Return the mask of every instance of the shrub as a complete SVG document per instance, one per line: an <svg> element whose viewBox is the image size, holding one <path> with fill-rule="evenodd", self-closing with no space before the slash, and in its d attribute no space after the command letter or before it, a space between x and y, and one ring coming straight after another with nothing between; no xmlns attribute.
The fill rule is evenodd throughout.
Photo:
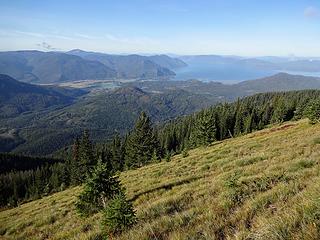
<svg viewBox="0 0 320 240"><path fill-rule="evenodd" d="M111 235L117 234L127 229L133 225L136 221L135 211L134 210L131 202L126 200L125 194L121 192L112 199L107 206L103 211L102 224L107 233Z"/></svg>

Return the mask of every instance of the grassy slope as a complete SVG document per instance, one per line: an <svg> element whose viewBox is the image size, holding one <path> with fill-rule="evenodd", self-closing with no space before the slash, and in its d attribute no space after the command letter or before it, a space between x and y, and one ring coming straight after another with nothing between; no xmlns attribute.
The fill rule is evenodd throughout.
<svg viewBox="0 0 320 240"><path fill-rule="evenodd" d="M133 199L140 223L130 231L123 234L119 239L284 239L320 239L320 125L310 126L306 120L297 122L290 122L241 137L217 143L210 147L192 150L185 159L180 155L173 158L171 162L164 162L147 166L140 169L121 173L121 179L127 189L128 198ZM64 191L42 199L25 204L17 208L0 212L0 233L4 239L98 239L100 233L99 214L87 219L79 219L74 210L73 204L80 187Z"/></svg>

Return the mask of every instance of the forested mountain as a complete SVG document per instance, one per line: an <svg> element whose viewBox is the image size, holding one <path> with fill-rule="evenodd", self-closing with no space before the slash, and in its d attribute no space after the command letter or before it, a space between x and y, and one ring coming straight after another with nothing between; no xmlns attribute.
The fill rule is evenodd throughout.
<svg viewBox="0 0 320 240"><path fill-rule="evenodd" d="M92 52L88 52L80 50L72 50L66 53L76 55L89 60L98 61L111 68L116 70L118 78L130 78L134 79L139 78L145 79L152 78L150 79L161 78L167 78L175 75L175 73L170 70L179 67L184 66L184 64L181 60L177 59L173 59L167 56L163 55L147 57L148 56L134 55L113 55L101 53Z"/></svg>
<svg viewBox="0 0 320 240"><path fill-rule="evenodd" d="M57 83L66 81L90 79L111 79L116 77L116 73L115 70L108 67L99 62L86 60L80 57L63 53L55 52L25 51L15 51L11 52L0 52L0 73L8 75L20 81L36 83Z"/></svg>
<svg viewBox="0 0 320 240"><path fill-rule="evenodd" d="M64 89L56 87L48 87L19 82L12 78L6 75L0 74L0 118L5 118L18 116L20 114L29 111L37 111L49 108L55 106L55 107L59 106L61 107L72 103L75 99L77 97L84 94L86 91L75 89Z"/></svg>
<svg viewBox="0 0 320 240"><path fill-rule="evenodd" d="M234 88L245 93L251 93L281 91L301 90L304 89L320 89L320 78L316 77L312 77L297 75L293 75L285 73L278 73L278 74L268 77L254 80L244 81L234 85Z"/></svg>
<svg viewBox="0 0 320 240"><path fill-rule="evenodd" d="M35 105L26 105L35 111L16 116L19 109L14 112L9 111L16 103L18 108L21 103L12 97L14 104L7 102L2 109L7 117L0 120L1 128L0 136L1 144L1 151L12 151L31 154L49 154L70 144L75 136L79 135L84 129L90 129L94 141L99 141L110 137L117 131L123 134L128 131L141 111L146 111L151 117L152 121L159 123L184 115L189 114L216 103L233 101L240 97L246 96L261 92L280 90L319 88L319 80L316 78L283 74L279 74L272 77L250 81L232 85L211 82L207 83L192 80L188 81L147 81L124 83L123 87L112 91L100 91L86 95L84 98L78 99L70 105L66 106L57 105L56 109L40 108L45 110L40 111L38 100ZM68 90L58 88L64 98L72 100L67 94ZM56 94L57 88L50 91Z"/></svg>
<svg viewBox="0 0 320 240"><path fill-rule="evenodd" d="M135 120L142 110L151 115L153 121L158 122L167 120L199 110L214 103L214 101L210 100L203 96L194 94L181 90L173 90L160 93L145 92L139 88L131 87L117 89L110 92L101 92L90 94L71 105L60 109L25 114L12 118L0 120L2 128L2 136L7 136L9 133L14 132L14 136L11 141L18 139L25 139L26 143L11 147L14 151L35 154L48 154L65 146L70 144L74 138L85 129L90 129L94 140L110 138L117 131L124 133L133 126ZM3 149L6 144L2 143Z"/></svg>

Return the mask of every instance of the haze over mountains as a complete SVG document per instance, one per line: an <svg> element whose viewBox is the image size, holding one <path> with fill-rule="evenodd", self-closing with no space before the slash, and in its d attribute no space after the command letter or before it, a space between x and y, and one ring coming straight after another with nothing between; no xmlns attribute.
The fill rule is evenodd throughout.
<svg viewBox="0 0 320 240"><path fill-rule="evenodd" d="M8 75L20 81L41 84L57 84L57 83L83 80L130 79L163 80L174 79L178 80L197 79L211 81L229 81L227 80L239 81L264 77L272 75L279 72L295 72L309 75L320 76L320 60L316 58L259 57L255 58L248 58L236 56L202 55L170 57L166 55L160 55L144 56L135 54L131 55L114 55L96 52L89 52L78 49L67 52L16 51L8 52L0 52L0 73Z"/></svg>
<svg viewBox="0 0 320 240"><path fill-rule="evenodd" d="M20 81L45 84L59 83L68 81L81 80L115 79L119 78L130 79L155 79L172 77L176 74L166 67L174 68L185 65L182 61L165 56L158 56L148 57L137 55L130 55L126 56L118 55L110 55L99 53L86 52L79 50L75 50L67 53L57 52L24 51L4 52L0 52L0 73L9 75Z"/></svg>

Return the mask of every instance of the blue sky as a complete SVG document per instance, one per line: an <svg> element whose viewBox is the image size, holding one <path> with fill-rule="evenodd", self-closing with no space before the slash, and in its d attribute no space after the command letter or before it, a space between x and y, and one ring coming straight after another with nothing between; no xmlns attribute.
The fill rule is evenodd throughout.
<svg viewBox="0 0 320 240"><path fill-rule="evenodd" d="M305 56L320 56L320 0L168 0L90 0L85 1L77 0L33 0L0 0L0 50L36 49L45 51L54 50L64 51L76 48L93 51L98 51L112 53L165 53L188 54L217 54L251 56L271 55L284 56L290 55Z"/></svg>

